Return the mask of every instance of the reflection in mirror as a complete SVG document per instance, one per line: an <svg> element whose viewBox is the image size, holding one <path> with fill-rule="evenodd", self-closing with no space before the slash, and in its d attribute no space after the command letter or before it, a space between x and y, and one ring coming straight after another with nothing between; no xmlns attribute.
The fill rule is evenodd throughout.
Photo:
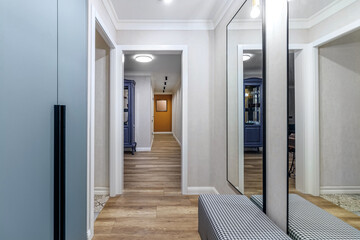
<svg viewBox="0 0 360 240"><path fill-rule="evenodd" d="M325 239L360 239L360 147L359 143L360 135L360 66L360 37L359 22L360 0L348 1L326 0L317 1L305 0L289 1L289 30L288 129L288 140L289 213L288 217L289 235L294 236L301 236L305 239ZM307 231L301 230L305 221L307 225Z"/></svg>
<svg viewBox="0 0 360 240"><path fill-rule="evenodd" d="M227 26L227 179L229 183L241 193L249 197L256 195L262 198L263 190L263 112L264 99L263 88L263 62L262 39L262 1L255 1L247 0ZM250 23L252 27L250 30L247 26Z"/></svg>

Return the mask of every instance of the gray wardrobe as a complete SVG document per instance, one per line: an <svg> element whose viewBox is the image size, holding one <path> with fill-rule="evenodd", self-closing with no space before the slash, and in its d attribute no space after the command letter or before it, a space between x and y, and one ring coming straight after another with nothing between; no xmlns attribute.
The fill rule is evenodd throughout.
<svg viewBox="0 0 360 240"><path fill-rule="evenodd" d="M63 239L70 240L86 240L86 235L87 135L87 0L34 0L30 1L14 0L0 0L0 193L0 239L22 240L20 239L38 240ZM66 106L66 117L62 119L66 125L63 133L64 139L63 154L65 192L62 194L64 211L60 209L57 213L58 198L54 196L56 179L55 149L59 148L54 139L54 108L57 104ZM56 219L60 211L64 212L61 219Z"/></svg>

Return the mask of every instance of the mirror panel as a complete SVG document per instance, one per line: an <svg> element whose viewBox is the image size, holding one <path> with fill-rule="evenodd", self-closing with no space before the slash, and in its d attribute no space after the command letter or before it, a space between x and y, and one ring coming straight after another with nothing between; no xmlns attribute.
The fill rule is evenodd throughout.
<svg viewBox="0 0 360 240"><path fill-rule="evenodd" d="M264 185L263 182L263 147L264 143L263 138L264 125L263 112L264 99L263 76L263 43L262 39L263 33L262 24L262 1L256 1L246 0L227 27L227 180L233 187L241 193L250 197L254 195L258 195L262 197ZM254 16L254 7L260 10L259 16ZM251 23L251 29L247 28Z"/></svg>

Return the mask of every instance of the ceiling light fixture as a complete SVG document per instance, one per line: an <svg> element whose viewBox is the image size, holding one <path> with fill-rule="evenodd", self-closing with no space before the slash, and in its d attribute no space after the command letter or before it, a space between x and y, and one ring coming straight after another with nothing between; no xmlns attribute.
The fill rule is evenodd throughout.
<svg viewBox="0 0 360 240"><path fill-rule="evenodd" d="M243 54L243 61L247 61L251 59L252 55L253 54Z"/></svg>
<svg viewBox="0 0 360 240"><path fill-rule="evenodd" d="M252 9L250 13L251 18L255 18L259 17L260 13L260 0L252 0Z"/></svg>
<svg viewBox="0 0 360 240"><path fill-rule="evenodd" d="M148 54L137 54L139 55L135 55L134 58L137 62L145 63L150 62L155 58L152 55Z"/></svg>

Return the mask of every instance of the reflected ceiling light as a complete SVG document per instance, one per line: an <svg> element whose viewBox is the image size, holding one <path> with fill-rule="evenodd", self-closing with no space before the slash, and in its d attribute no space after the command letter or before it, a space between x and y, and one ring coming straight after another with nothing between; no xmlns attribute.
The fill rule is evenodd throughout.
<svg viewBox="0 0 360 240"><path fill-rule="evenodd" d="M251 59L250 58L253 56L250 54L243 54L243 61L247 61Z"/></svg>
<svg viewBox="0 0 360 240"><path fill-rule="evenodd" d="M134 58L137 62L148 63L146 62L150 62L155 58L152 55L148 54L137 54L139 55L135 55Z"/></svg>
<svg viewBox="0 0 360 240"><path fill-rule="evenodd" d="M259 17L260 13L260 0L252 0L252 9L250 13L251 18L255 18Z"/></svg>

